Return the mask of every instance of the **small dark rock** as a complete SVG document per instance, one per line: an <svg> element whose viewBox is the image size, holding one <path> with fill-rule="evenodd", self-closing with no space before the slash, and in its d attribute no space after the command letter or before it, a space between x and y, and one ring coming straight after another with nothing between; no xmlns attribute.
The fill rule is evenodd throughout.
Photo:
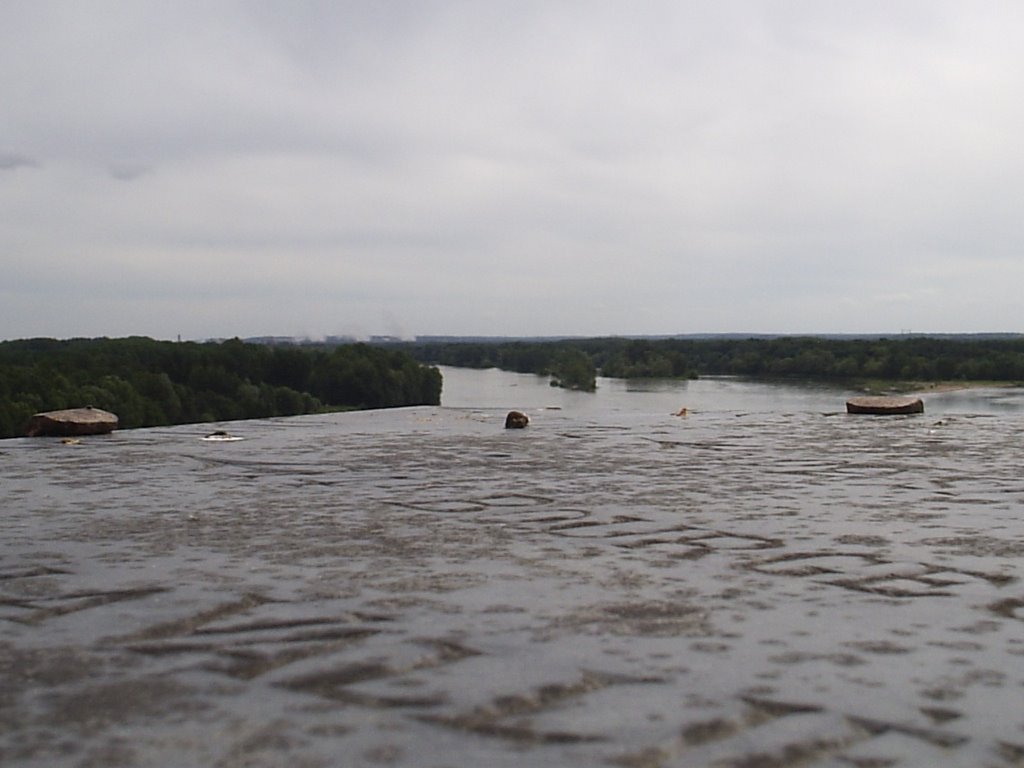
<svg viewBox="0 0 1024 768"><path fill-rule="evenodd" d="M529 423L529 417L524 413L517 411L510 411L507 415L505 423L505 428L510 429L521 429L526 427Z"/></svg>

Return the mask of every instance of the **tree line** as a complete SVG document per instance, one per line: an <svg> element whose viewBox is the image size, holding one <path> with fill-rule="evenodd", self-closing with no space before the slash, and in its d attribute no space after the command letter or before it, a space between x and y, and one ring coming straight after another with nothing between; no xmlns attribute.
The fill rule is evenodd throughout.
<svg viewBox="0 0 1024 768"><path fill-rule="evenodd" d="M412 355L422 361L464 367L496 367L514 371L547 374L559 379L559 361L571 361L574 371L570 381L592 381L595 375L619 378L695 378L708 375L732 375L765 378L795 378L833 380L937 381L982 380L1024 383L1024 337L916 336L889 338L788 337L633 339L619 337L563 340L548 342L513 341L477 342L441 342L407 345Z"/></svg>
<svg viewBox="0 0 1024 768"><path fill-rule="evenodd" d="M418 360L432 364L476 369L497 368L509 371L551 376L552 385L584 391L595 391L597 370L592 355L581 343L565 341L525 342L488 342L402 343L398 344Z"/></svg>
<svg viewBox="0 0 1024 768"><path fill-rule="evenodd" d="M123 428L286 416L345 409L383 408L410 405L439 404L442 382L438 369L418 363L406 351L355 344L330 347L249 344L236 339L220 342L166 342L140 337L117 339L34 339L0 342L0 437L18 436L33 413L89 405L116 413Z"/></svg>

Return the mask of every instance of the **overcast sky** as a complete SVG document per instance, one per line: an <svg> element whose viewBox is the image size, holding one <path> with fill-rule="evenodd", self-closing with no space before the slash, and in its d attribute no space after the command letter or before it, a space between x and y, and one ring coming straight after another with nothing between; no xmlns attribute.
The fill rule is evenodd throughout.
<svg viewBox="0 0 1024 768"><path fill-rule="evenodd" d="M1016 0L754 0L397 2L5 0L0 25L0 338L147 335L155 338L356 334L591 335L720 332L816 333L1024 331L1024 4Z"/></svg>

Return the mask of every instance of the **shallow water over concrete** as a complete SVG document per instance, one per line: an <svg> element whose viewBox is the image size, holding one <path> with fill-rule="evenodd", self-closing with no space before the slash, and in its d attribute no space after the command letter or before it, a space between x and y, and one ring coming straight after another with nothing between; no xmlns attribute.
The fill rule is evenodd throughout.
<svg viewBox="0 0 1024 768"><path fill-rule="evenodd" d="M531 407L527 430L504 431L505 407L421 408L124 432L67 445L49 438L0 442L4 529L0 548L0 764L27 766L143 765L148 766L539 766L1016 765L1024 755L1024 486L1020 413L959 413L887 418L846 416L840 400L832 411L699 409L682 419L664 412ZM199 440L217 426L245 439L235 443Z"/></svg>

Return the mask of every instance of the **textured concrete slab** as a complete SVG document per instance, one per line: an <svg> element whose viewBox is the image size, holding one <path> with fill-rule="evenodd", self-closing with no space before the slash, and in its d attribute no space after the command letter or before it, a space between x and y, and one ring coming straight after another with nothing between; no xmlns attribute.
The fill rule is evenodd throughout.
<svg viewBox="0 0 1024 768"><path fill-rule="evenodd" d="M75 408L34 414L25 426L23 433L27 436L59 436L70 437L88 435L106 434L116 429L120 419L113 413L88 406L81 408Z"/></svg>
<svg viewBox="0 0 1024 768"><path fill-rule="evenodd" d="M0 549L0 764L15 766L541 766L1018 765L1024 755L1024 587L1019 579L1024 537L1019 418L958 416L879 421L838 414L689 414L582 419L559 411L531 410L529 430L504 430L505 411L428 408L230 424L239 441L203 442L210 425L120 432L67 445L51 438L0 442L4 532Z"/></svg>

